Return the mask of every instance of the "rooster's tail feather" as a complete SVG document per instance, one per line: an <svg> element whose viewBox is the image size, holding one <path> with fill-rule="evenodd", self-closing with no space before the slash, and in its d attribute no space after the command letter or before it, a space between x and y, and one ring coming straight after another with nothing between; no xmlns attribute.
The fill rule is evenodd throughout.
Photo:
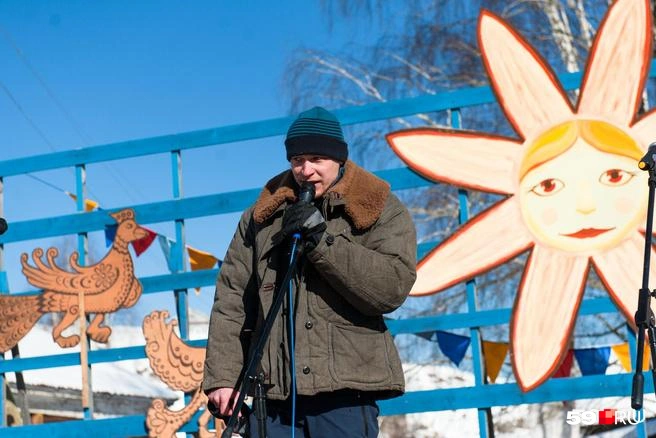
<svg viewBox="0 0 656 438"><path fill-rule="evenodd" d="M39 295L27 296L22 296L0 295L0 352L7 351L17 344L30 330L42 315L39 305Z"/></svg>

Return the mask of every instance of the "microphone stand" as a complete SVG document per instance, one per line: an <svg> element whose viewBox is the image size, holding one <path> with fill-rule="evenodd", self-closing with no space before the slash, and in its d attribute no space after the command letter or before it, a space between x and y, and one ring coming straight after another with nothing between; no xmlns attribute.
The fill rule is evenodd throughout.
<svg viewBox="0 0 656 438"><path fill-rule="evenodd" d="M303 251L303 247L301 243L300 234L295 234L289 266L278 292L274 296L273 301L265 320L260 336L248 362L241 373L244 377L240 382L239 395L230 417L220 438L230 438L237 423L239 413L243 405L246 394L250 391L251 385L255 383L255 394L253 403L257 420L259 438L266 438L266 391L264 387L264 373L256 371L262 358L264 349L268 341L275 320L282 306L283 301L288 291L291 277L296 267L298 261Z"/></svg>
<svg viewBox="0 0 656 438"><path fill-rule="evenodd" d="M632 384L631 407L636 410L640 410L643 406L644 378L642 372L642 365L643 361L645 330L648 334L652 368L652 378L656 390L656 370L652 367L656 365L656 332L654 315L650 307L650 300L656 293L649 290L650 257L652 246L653 212L656 183L653 154L649 160L643 158L638 167L649 172L648 186L649 186L644 255L642 286L639 292L638 308L635 314L635 321L637 332L637 351L635 365L635 371ZM649 151L652 152L652 146Z"/></svg>

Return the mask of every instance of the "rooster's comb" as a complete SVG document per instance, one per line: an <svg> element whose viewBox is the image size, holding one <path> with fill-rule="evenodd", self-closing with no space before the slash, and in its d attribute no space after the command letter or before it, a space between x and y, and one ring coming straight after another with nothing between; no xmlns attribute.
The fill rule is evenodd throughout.
<svg viewBox="0 0 656 438"><path fill-rule="evenodd" d="M113 213L110 214L116 221L119 224L127 220L132 220L136 217L135 216L134 210L130 209L126 209Z"/></svg>

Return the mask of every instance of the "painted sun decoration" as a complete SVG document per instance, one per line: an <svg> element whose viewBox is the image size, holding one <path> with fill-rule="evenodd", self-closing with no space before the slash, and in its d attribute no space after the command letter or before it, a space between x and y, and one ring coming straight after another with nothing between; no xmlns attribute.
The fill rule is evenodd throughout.
<svg viewBox="0 0 656 438"><path fill-rule="evenodd" d="M499 103L520 139L514 139L482 133L428 129L404 130L387 135L393 150L414 170L432 180L508 197L479 214L425 257L418 265L418 278L411 295L430 295L487 271L530 249L530 254L516 298L510 328L511 357L515 375L522 391L532 390L551 376L565 357L590 266L594 266L611 298L632 324L642 277L648 175L636 166L649 144L656 140L656 113L637 115L651 57L651 20L648 0L617 0L608 10L591 49L577 104L573 107L550 67L512 27L485 9L479 18L478 37L486 69ZM656 278L656 267L651 263L650 280ZM652 260L656 260L656 253L652 247Z"/></svg>

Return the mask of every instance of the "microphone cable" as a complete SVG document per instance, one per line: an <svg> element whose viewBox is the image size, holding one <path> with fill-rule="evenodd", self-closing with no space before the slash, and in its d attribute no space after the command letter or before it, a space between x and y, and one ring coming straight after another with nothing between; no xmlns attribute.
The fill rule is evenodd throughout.
<svg viewBox="0 0 656 438"><path fill-rule="evenodd" d="M293 277L289 279L288 298L288 318L290 362L291 373L291 438L295 438L296 399L295 347L295 327L294 296ZM295 233L293 237L290 260L290 266L294 261L297 246L300 240L300 233Z"/></svg>
<svg viewBox="0 0 656 438"><path fill-rule="evenodd" d="M295 356L295 321L293 283L293 276L289 279L288 295L289 307L288 311L289 339L290 344L289 349L290 353L291 381L291 437L295 438L296 401L296 379ZM311 203L315 196L315 188L313 184L309 182L305 182L301 184L299 191L299 202L307 203ZM291 253L289 262L290 266L298 264L296 259L297 255L296 253L298 245L302 243L301 240L302 236L299 230L293 234L292 238Z"/></svg>

